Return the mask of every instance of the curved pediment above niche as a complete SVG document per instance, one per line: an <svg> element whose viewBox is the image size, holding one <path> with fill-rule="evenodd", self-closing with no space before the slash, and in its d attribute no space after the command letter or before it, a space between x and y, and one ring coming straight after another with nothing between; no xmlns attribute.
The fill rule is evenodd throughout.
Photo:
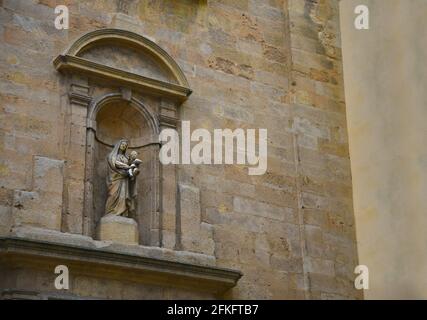
<svg viewBox="0 0 427 320"><path fill-rule="evenodd" d="M133 32L117 29L100 29L88 33L76 40L64 54L58 56L53 62L56 69L61 72L84 74L95 79L99 79L154 95L167 96L181 101L186 99L191 93L186 77L178 65L168 53L151 40Z"/></svg>
<svg viewBox="0 0 427 320"><path fill-rule="evenodd" d="M133 48L129 48L112 44L105 44L95 47L93 47L78 54L79 57L107 66L154 79L176 84L178 83L173 74L160 65L144 51Z"/></svg>

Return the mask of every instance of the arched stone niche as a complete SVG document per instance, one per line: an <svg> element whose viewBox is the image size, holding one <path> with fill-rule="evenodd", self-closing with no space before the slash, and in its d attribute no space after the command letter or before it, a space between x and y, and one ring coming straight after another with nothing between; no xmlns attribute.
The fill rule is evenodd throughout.
<svg viewBox="0 0 427 320"><path fill-rule="evenodd" d="M105 180L107 173L107 167L106 158L116 141L125 136L129 141L129 149L137 151L139 157L143 162L140 167L142 173L137 176L138 198L135 219L138 223L139 229L140 243L146 245L158 244L158 235L160 227L158 223L159 205L158 201L159 189L159 170L158 159L159 145L156 141L159 133L159 124L153 112L140 101L135 98L126 101L120 93L111 93L102 96L98 99L94 100L89 107L88 120L88 130L92 130L87 136L87 146L92 146L92 150L87 150L88 156L87 162L93 163L93 169L87 171L87 189L93 189L92 195L87 195L88 204L92 203L93 208L92 217L92 227L97 225L104 213L107 190ZM95 232L92 228L91 235Z"/></svg>
<svg viewBox="0 0 427 320"><path fill-rule="evenodd" d="M176 127L178 119L178 108L191 92L184 74L175 61L158 45L146 38L132 32L116 29L103 29L91 32L76 40L64 54L58 56L53 63L57 70L64 74L66 81L65 92L68 98L65 102L67 130L64 139L67 162L64 200L66 211L62 219L62 230L96 237L96 227L104 212L106 193L106 157L116 140L124 137L130 139L130 149L136 150L143 161L141 173L138 177L138 205L135 219L139 225L140 244L173 248L177 245L179 234L177 227L176 196L177 192L176 169L173 165L161 166L158 157L160 146L158 139L159 132L165 127Z"/></svg>

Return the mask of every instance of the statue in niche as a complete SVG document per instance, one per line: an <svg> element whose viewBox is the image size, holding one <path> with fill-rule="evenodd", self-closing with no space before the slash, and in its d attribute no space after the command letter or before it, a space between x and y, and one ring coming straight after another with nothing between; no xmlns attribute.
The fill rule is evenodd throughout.
<svg viewBox="0 0 427 320"><path fill-rule="evenodd" d="M107 183L107 198L105 208L105 214L127 217L134 217L135 213L137 192L136 185L136 177L139 173L139 168L138 168L142 161L137 158L137 152L133 151L129 154L126 153L129 143L127 139L121 139L115 144L113 149L107 157L108 166Z"/></svg>

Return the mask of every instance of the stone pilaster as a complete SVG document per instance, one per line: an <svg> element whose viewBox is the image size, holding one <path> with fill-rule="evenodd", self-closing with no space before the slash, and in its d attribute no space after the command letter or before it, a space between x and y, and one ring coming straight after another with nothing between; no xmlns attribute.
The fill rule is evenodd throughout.
<svg viewBox="0 0 427 320"><path fill-rule="evenodd" d="M64 134L66 159L67 159L66 167L65 194L65 210L63 218L63 231L80 234L84 233L89 234L89 226L88 218L83 216L85 195L85 164L86 154L87 110L91 100L87 78L72 75L69 80L69 111L67 119L68 128Z"/></svg>
<svg viewBox="0 0 427 320"><path fill-rule="evenodd" d="M180 221L177 212L177 188L176 165L171 164L163 165L160 163L160 212L159 221L161 232L161 246L172 249L179 246L179 238L176 237L179 232ZM159 116L160 130L167 129L177 129L178 122L176 108L173 104L163 100L161 103Z"/></svg>

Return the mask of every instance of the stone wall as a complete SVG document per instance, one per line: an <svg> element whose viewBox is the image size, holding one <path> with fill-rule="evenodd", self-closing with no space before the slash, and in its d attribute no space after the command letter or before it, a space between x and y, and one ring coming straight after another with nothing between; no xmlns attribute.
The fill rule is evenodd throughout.
<svg viewBox="0 0 427 320"><path fill-rule="evenodd" d="M183 69L193 93L180 108L180 120L191 120L191 128L256 128L268 128L268 171L262 176L249 176L245 165L180 165L177 174L178 204L181 221L176 227L181 241L176 248L215 256L217 266L241 270L244 275L236 287L226 294L227 298L300 299L360 298L361 294L353 288L354 268L357 264L343 84L339 26L338 0L280 0L260 1L252 0L108 1L2 0L0 4L0 62L2 67L0 86L1 123L0 194L0 231L5 234L14 220L16 190L32 191L31 169L34 155L39 155L53 163L67 161L67 170L81 170L85 158L78 160L85 142L73 139L73 132L81 130L79 109L74 114L65 108L66 85L52 65L52 60L82 34L97 29L111 27L127 29L147 37L166 50ZM54 7L58 4L67 4L70 14L70 29L57 31L54 26ZM81 221L70 218L64 231L81 234ZM81 191L81 182L73 181L69 187ZM77 213L83 207L78 198L73 201ZM69 154L69 144L75 145L76 153ZM70 116L75 126L67 126ZM173 192L175 185L170 188L162 191Z"/></svg>

